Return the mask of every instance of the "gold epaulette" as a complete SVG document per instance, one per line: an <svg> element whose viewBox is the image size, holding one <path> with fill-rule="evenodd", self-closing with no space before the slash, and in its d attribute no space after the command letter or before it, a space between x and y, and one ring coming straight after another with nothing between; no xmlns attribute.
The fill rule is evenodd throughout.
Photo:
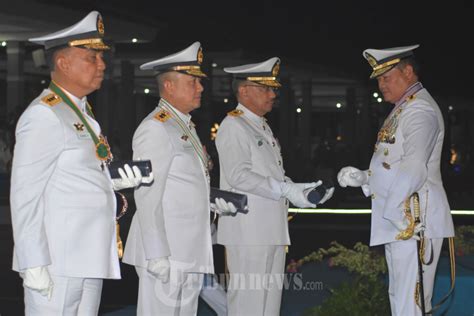
<svg viewBox="0 0 474 316"><path fill-rule="evenodd" d="M63 100L59 96L53 93L50 93L41 99L42 102L50 106L53 106L61 102Z"/></svg>
<svg viewBox="0 0 474 316"><path fill-rule="evenodd" d="M414 101L412 100L416 99L416 95L414 94L409 96L408 96L406 100L407 102Z"/></svg>
<svg viewBox="0 0 474 316"><path fill-rule="evenodd" d="M235 109L227 113L227 115L236 117L242 115L243 113L243 111L238 109Z"/></svg>
<svg viewBox="0 0 474 316"><path fill-rule="evenodd" d="M171 116L168 111L167 111L163 109L154 115L154 117L155 119L161 122L166 122Z"/></svg>

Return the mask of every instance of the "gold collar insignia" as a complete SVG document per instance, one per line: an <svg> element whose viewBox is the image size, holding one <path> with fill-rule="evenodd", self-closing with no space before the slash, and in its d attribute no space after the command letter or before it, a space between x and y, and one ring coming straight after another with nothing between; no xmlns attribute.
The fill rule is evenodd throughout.
<svg viewBox="0 0 474 316"><path fill-rule="evenodd" d="M231 116L237 117L243 114L243 111L239 109L235 109L227 113L230 117Z"/></svg>
<svg viewBox="0 0 474 316"><path fill-rule="evenodd" d="M61 102L63 100L59 96L53 93L50 93L41 99L42 102L50 106L53 106Z"/></svg>
<svg viewBox="0 0 474 316"><path fill-rule="evenodd" d="M171 116L169 112L163 109L154 115L154 117L155 119L161 122L166 122Z"/></svg>

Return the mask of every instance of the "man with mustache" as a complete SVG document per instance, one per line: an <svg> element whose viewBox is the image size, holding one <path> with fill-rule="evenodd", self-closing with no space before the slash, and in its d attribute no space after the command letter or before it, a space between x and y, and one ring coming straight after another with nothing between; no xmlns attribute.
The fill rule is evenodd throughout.
<svg viewBox="0 0 474 316"><path fill-rule="evenodd" d="M139 279L137 315L196 315L200 291L202 287L204 274L214 274L212 245L209 218L211 206L216 212L236 212L233 205L222 200L213 205L209 202L210 190L209 161L191 120L190 112L200 107L203 88L201 81L206 75L201 69L203 54L200 43L196 42L180 52L140 65L141 70L152 70L157 79L159 93L161 98L157 107L141 123L133 136L133 156L151 160L156 180L149 186L143 186L135 191L135 199L137 210L133 218L126 245L123 262L135 266Z"/></svg>
<svg viewBox="0 0 474 316"><path fill-rule="evenodd" d="M363 53L373 70L370 78L376 78L385 101L394 104L394 108L386 119L378 134L369 170L361 170L350 166L342 168L338 174L338 181L341 186L361 187L365 195L372 198L371 232L370 246L385 245L385 253L389 274L389 293L392 316L421 315L423 304L427 314L430 310L437 263L439 258L444 237L454 237L453 223L448 202L441 178L440 165L444 134L444 121L437 103L419 81L419 68L413 52L419 45L384 49L367 49ZM418 256L423 261L422 286L420 281ZM416 248L425 244L426 256ZM424 243L417 244L424 236ZM424 299L421 295L423 286Z"/></svg>
<svg viewBox="0 0 474 316"><path fill-rule="evenodd" d="M45 47L51 71L51 84L28 107L20 117L16 130L16 141L13 158L10 199L14 240L13 269L19 272L23 279L26 315L98 315L103 279L120 279L116 234L116 203L114 191L138 185L143 181L139 170L125 165L121 178L112 181L106 165L112 158L109 146L87 100L87 96L101 87L105 66L102 52L109 48L103 41L104 25L100 14L94 10L78 23L57 32L29 40Z"/></svg>
<svg viewBox="0 0 474 316"><path fill-rule="evenodd" d="M247 214L238 213L234 216L220 217L219 222L217 242L225 246L230 279L227 296L229 315L279 315L280 311L282 288L277 286L283 282L285 259L285 247L290 244L288 229L288 200L297 207L315 207L316 205L308 201L306 193L320 185L320 181L313 183L293 183L290 178L286 177L279 145L264 117L268 113L272 110L276 95L276 90L281 86L277 78L279 74L280 58L274 57L263 62L227 68L223 70L233 75L232 88L238 102L236 109L228 113L218 130L216 141L220 164L220 188L247 194L249 210ZM331 197L334 189L330 188L319 203L323 203Z"/></svg>

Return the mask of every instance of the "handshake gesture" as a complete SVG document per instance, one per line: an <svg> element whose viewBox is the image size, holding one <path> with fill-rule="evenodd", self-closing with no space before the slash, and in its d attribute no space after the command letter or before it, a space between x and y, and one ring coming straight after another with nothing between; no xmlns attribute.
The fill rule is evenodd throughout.
<svg viewBox="0 0 474 316"><path fill-rule="evenodd" d="M359 187L368 184L368 171L362 171L352 166L348 166L341 169L338 174L337 179L340 186L344 188L348 186L353 187Z"/></svg>
<svg viewBox="0 0 474 316"><path fill-rule="evenodd" d="M369 174L368 170L363 171L351 166L347 166L342 168L338 173L337 178L338 182L341 187L348 187L346 186L355 187L360 187L368 184ZM399 221L393 220L389 220L392 225L400 232L404 232L409 226L408 220L404 219ZM424 231L425 227L424 224L418 223L420 224L415 225L412 238L418 240L421 238L418 235L419 233Z"/></svg>

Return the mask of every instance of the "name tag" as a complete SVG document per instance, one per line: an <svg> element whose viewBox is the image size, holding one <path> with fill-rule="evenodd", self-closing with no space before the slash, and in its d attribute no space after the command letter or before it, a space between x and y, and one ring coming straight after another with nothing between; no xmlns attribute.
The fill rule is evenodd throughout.
<svg viewBox="0 0 474 316"><path fill-rule="evenodd" d="M88 131L79 131L81 132L77 132L76 134L79 139L90 139L92 138Z"/></svg>
<svg viewBox="0 0 474 316"><path fill-rule="evenodd" d="M192 150L194 149L192 144L188 142L184 143L182 143L182 145L183 149L188 150L192 149Z"/></svg>

